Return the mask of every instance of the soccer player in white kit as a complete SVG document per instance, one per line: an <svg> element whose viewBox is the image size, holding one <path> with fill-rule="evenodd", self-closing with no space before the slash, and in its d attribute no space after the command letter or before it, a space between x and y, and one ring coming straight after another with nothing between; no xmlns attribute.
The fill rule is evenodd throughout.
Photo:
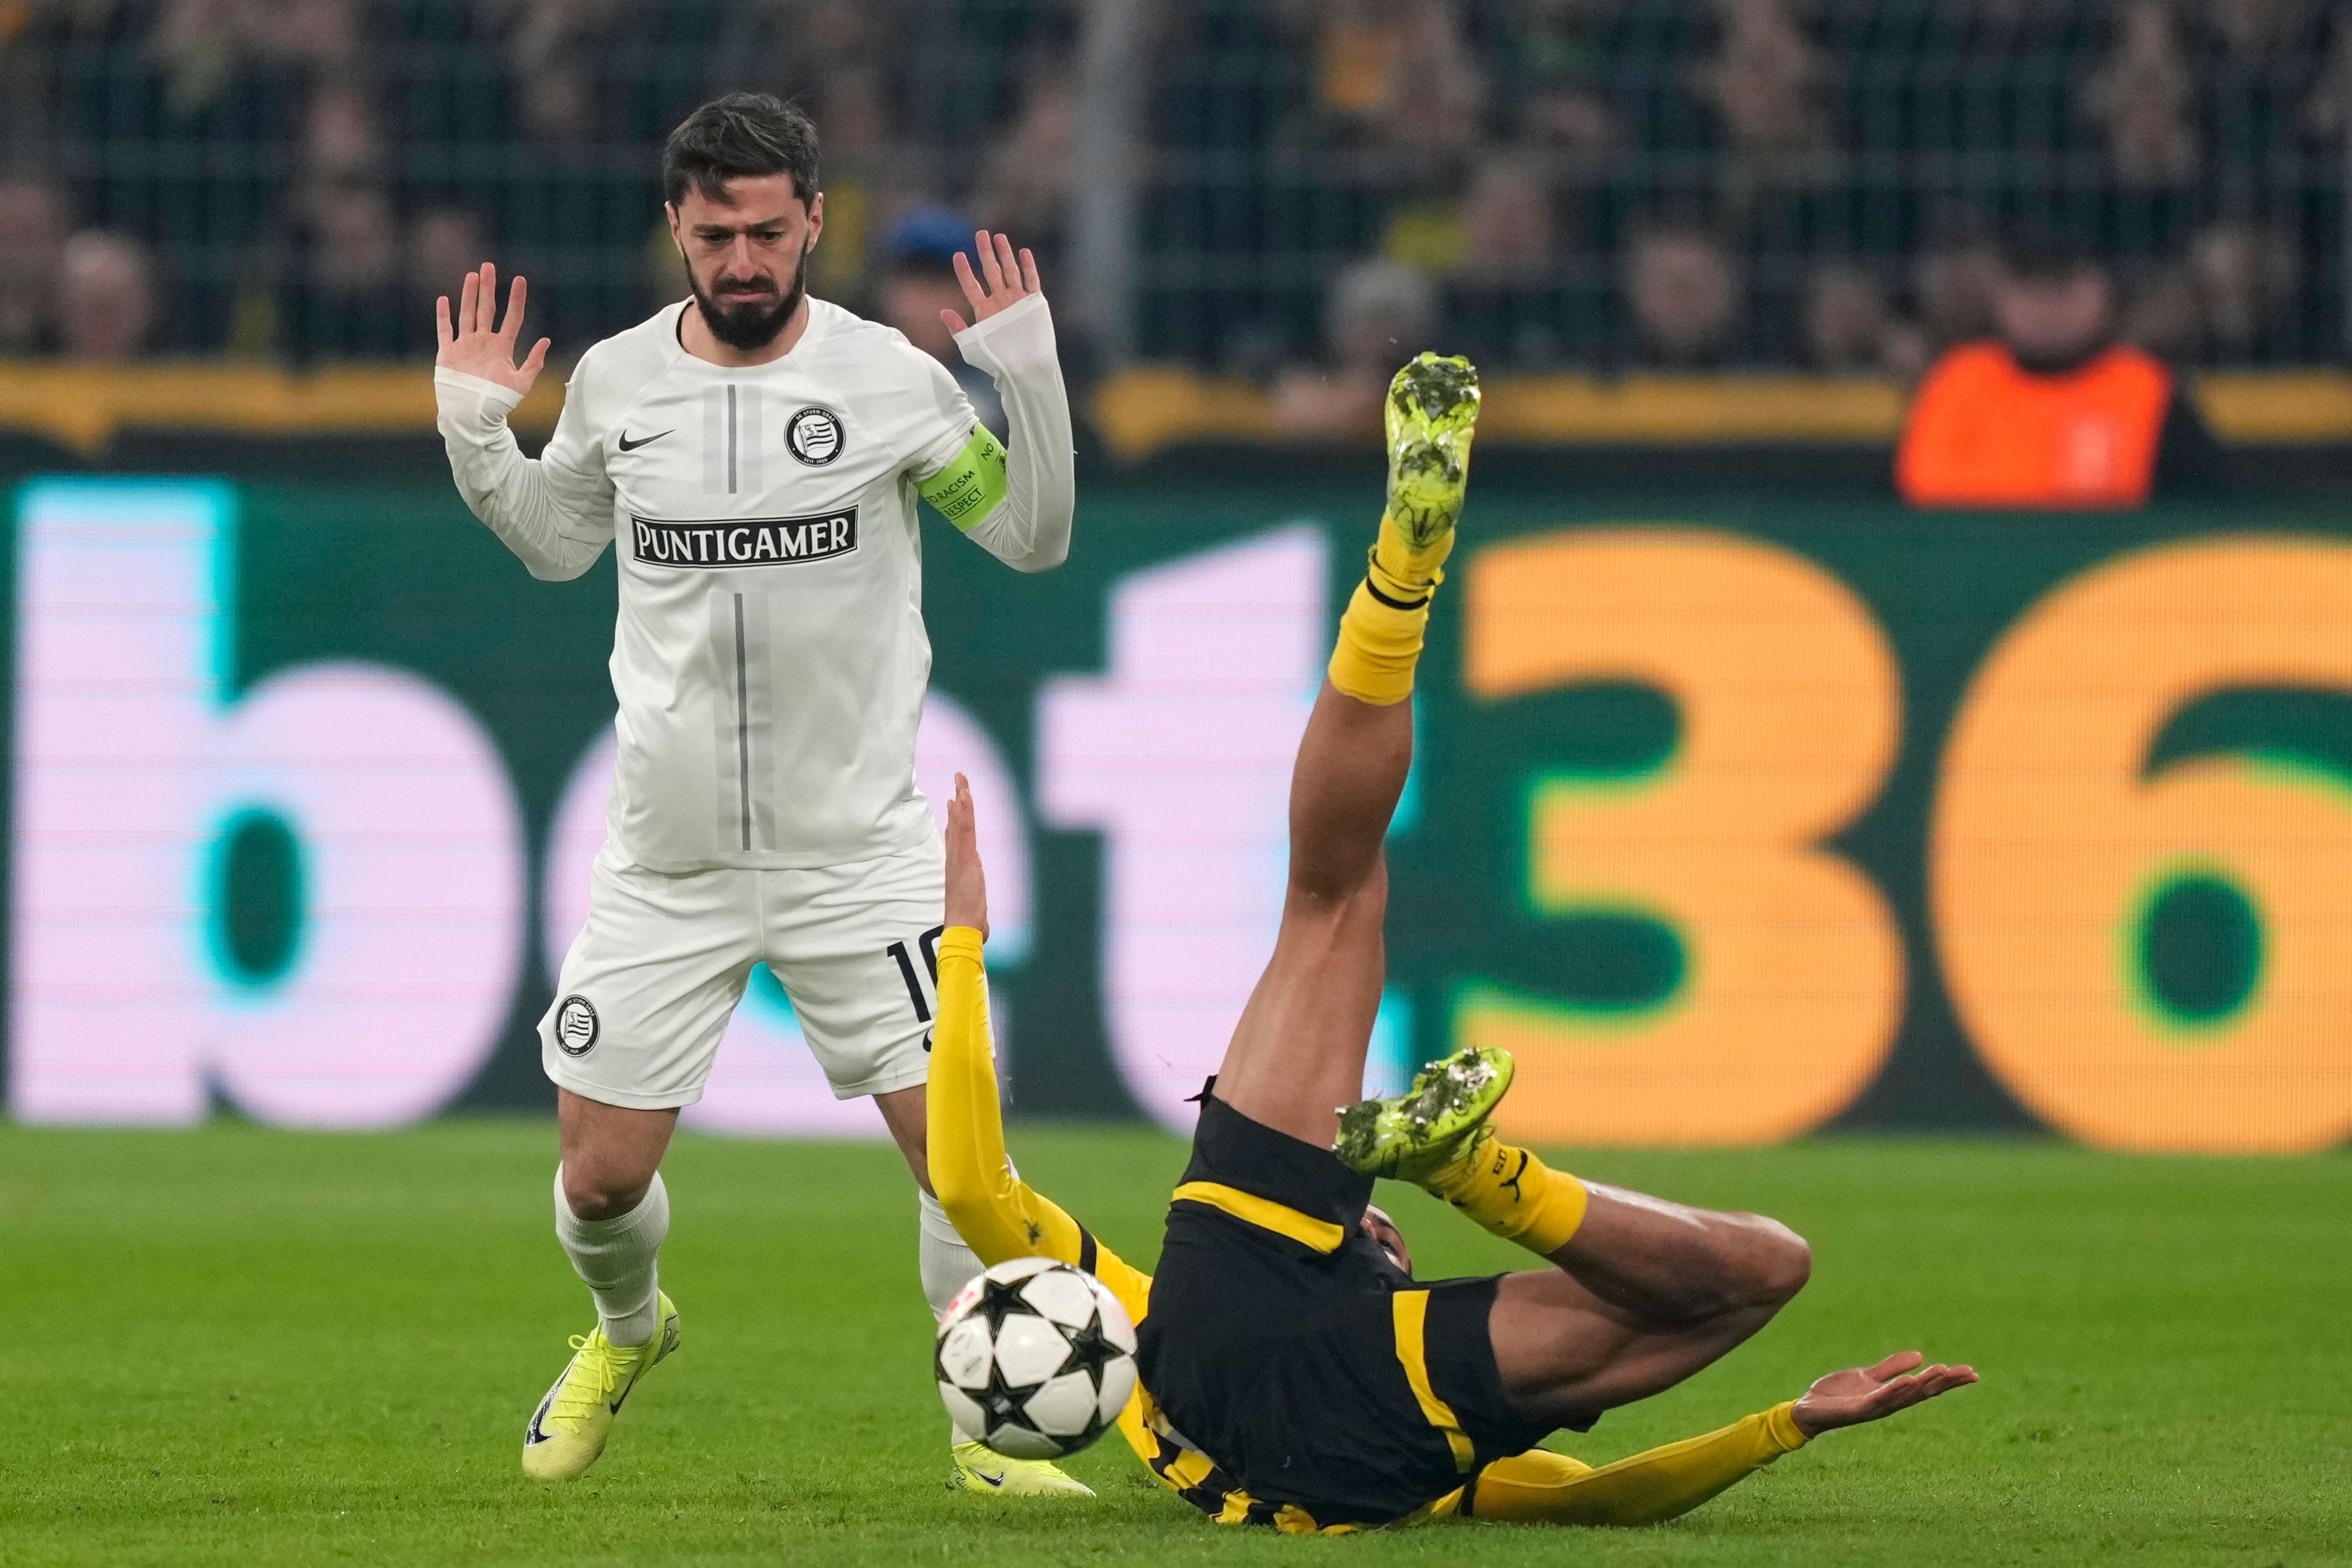
<svg viewBox="0 0 2352 1568"><path fill-rule="evenodd" d="M670 1207L658 1169L681 1107L698 1100L726 1024L756 963L771 966L838 1097L872 1096L923 1190L918 1261L935 1311L982 1268L928 1190L924 1119L930 983L907 955L929 956L944 920L941 841L914 779L914 745L930 661L921 607L918 495L999 559L1024 573L1051 569L1066 558L1074 504L1073 437L1051 319L1032 258L1002 236L976 236L979 268L955 258L974 320L944 311L964 355L995 379L1009 419L1009 448L992 437L947 372L898 333L805 294L806 261L824 226L814 126L798 109L765 95L735 94L699 108L669 138L663 164L669 220L693 296L585 352L570 380L556 431L538 461L524 458L505 422L545 362L544 338L517 363L526 286L516 277L501 324L489 266L438 303L438 423L464 500L540 579L577 578L613 543L618 552L619 610L612 659L619 751L587 925L569 952L541 1033L544 1068L558 1088L561 1157L553 1195L558 1237L594 1298L600 1320L527 1424L522 1468L538 1479L571 1479L593 1465L635 1383L678 1344L678 1315L656 1274ZM1017 1464L957 1442L950 1485L1003 1493L1086 1493L1052 1466Z"/></svg>

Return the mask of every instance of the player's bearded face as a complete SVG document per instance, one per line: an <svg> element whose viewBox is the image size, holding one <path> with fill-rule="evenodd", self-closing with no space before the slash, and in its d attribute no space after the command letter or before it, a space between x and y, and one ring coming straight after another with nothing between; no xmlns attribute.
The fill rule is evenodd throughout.
<svg viewBox="0 0 2352 1568"><path fill-rule="evenodd" d="M793 318L805 298L808 258L822 231L824 197L820 192L803 197L790 174L731 179L719 194L691 187L669 213L696 305L715 339L738 352L756 352L770 345Z"/></svg>
<svg viewBox="0 0 2352 1568"><path fill-rule="evenodd" d="M781 284L767 271L756 267L746 270L731 254L706 265L709 281L689 264L689 281L698 307L714 337L737 351L756 351L772 342L800 306L806 294L806 270L811 246L803 246L793 263L789 280Z"/></svg>

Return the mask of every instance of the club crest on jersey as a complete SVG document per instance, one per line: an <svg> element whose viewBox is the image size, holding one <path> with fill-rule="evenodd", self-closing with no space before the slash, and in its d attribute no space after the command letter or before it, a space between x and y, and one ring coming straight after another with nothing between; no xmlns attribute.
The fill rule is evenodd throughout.
<svg viewBox="0 0 2352 1568"><path fill-rule="evenodd" d="M824 514L798 518L753 520L667 521L633 516L633 558L638 564L687 569L702 569L794 564L847 554L857 548L858 508L852 506Z"/></svg>
<svg viewBox="0 0 2352 1568"><path fill-rule="evenodd" d="M786 445L793 456L803 464L815 467L829 465L840 455L845 444L845 430L839 416L822 405L808 405L798 410L788 418L785 427Z"/></svg>
<svg viewBox="0 0 2352 1568"><path fill-rule="evenodd" d="M583 1057L595 1044L599 1032L599 1017L593 1006L584 996L576 994L564 997L557 1010L554 1025L554 1035L559 1049L572 1058Z"/></svg>

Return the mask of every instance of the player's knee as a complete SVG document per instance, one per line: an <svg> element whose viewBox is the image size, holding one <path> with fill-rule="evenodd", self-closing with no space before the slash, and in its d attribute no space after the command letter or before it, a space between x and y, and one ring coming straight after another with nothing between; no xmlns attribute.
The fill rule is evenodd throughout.
<svg viewBox="0 0 2352 1568"><path fill-rule="evenodd" d="M589 1221L615 1219L633 1212L644 1199L650 1185L650 1174L641 1179L624 1177L590 1167L576 1170L568 1163L563 1169L563 1189L566 1204L577 1218Z"/></svg>

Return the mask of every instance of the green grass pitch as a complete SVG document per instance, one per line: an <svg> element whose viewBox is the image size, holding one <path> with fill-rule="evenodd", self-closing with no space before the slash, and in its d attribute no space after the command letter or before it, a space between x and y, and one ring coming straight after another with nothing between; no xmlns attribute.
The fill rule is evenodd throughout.
<svg viewBox="0 0 2352 1568"><path fill-rule="evenodd" d="M1569 1450L1599 1460L1706 1428L1800 1391L1812 1374L1906 1346L1977 1363L1985 1384L1879 1427L1830 1436L1671 1526L1599 1533L1456 1523L1334 1542L1214 1529L1148 1481L1114 1436L1073 1464L1103 1494L1096 1504L1026 1505L943 1493L945 1420L925 1375L929 1326L915 1286L911 1188L887 1147L681 1141L667 1166L677 1215L664 1275L684 1314L684 1351L637 1392L600 1468L569 1488L534 1488L515 1467L521 1424L591 1314L550 1234L551 1125L481 1121L383 1136L302 1136L224 1124L189 1134L0 1130L0 1269L10 1331L0 1352L0 1563L1011 1563L1271 1562L1664 1564L1999 1563L2294 1564L2352 1562L2352 1158L2210 1163L2107 1157L2045 1144L1841 1140L1769 1152L1591 1155L1573 1168L1694 1201L1778 1214L1815 1242L1814 1284L1759 1339L1689 1384L1609 1418ZM1179 1146L1148 1131L1015 1129L1024 1171L1139 1261L1153 1252ZM1518 1266L1524 1260L1415 1194L1384 1189L1431 1274Z"/></svg>

